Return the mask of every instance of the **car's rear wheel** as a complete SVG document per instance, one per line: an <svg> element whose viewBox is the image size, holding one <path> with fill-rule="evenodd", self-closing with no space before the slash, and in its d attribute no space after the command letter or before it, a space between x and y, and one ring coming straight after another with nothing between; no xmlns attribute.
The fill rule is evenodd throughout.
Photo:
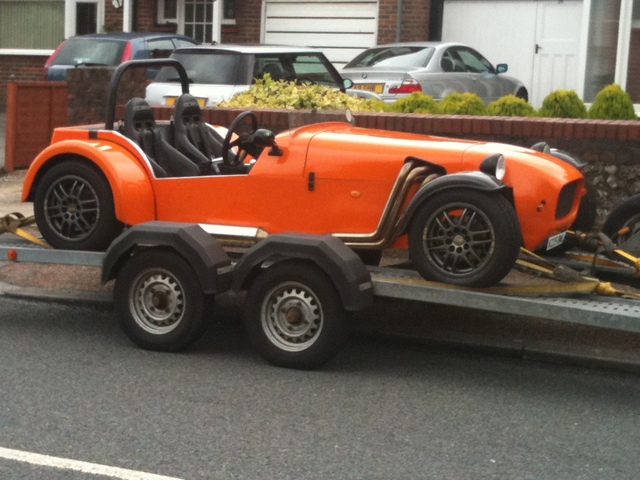
<svg viewBox="0 0 640 480"><path fill-rule="evenodd" d="M82 250L104 250L122 232L123 224L116 219L113 197L108 181L98 170L85 162L72 160L59 163L46 172L36 188L34 199L34 211L37 225L45 240L54 248Z"/></svg>
<svg viewBox="0 0 640 480"><path fill-rule="evenodd" d="M505 198L498 193L487 193L464 189L442 193L425 202L414 215L409 231L409 250L410 258L419 272L425 279L463 286L480 287L491 286L504 278L514 265L519 253L522 241L518 219L513 208Z"/></svg>
<svg viewBox="0 0 640 480"><path fill-rule="evenodd" d="M347 338L346 312L336 288L324 272L317 267L306 263L289 261L276 264L263 271L254 282L248 292L245 304L245 327L248 335L257 350L268 362L281 367L305 369L317 368L331 359L338 351Z"/></svg>
<svg viewBox="0 0 640 480"><path fill-rule="evenodd" d="M521 88L517 91L515 96L524 100L528 102L529 101L529 97L528 92L525 88Z"/></svg>

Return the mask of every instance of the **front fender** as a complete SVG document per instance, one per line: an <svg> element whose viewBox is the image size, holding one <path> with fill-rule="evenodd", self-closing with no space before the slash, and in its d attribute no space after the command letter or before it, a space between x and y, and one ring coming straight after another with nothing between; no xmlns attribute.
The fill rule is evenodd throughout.
<svg viewBox="0 0 640 480"><path fill-rule="evenodd" d="M401 225L401 231L406 232L409 222L419 207L431 198L441 192L447 190L464 188L478 191L489 192L499 192L504 195L511 204L514 205L512 189L495 177L476 171L469 171L445 175L432 180L421 186L411 200L404 214Z"/></svg>
<svg viewBox="0 0 640 480"><path fill-rule="evenodd" d="M123 223L131 225L155 219L155 202L148 168L142 164L136 154L120 145L110 142L75 140L64 140L53 144L43 150L32 163L25 177L22 193L21 201L32 201L37 187L43 176L53 165L66 160L80 160L93 164L106 178L110 185L114 200L116 217Z"/></svg>

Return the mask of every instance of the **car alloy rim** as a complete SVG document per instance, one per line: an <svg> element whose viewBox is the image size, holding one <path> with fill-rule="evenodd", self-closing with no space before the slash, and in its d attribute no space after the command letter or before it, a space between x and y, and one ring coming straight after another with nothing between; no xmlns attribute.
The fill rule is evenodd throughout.
<svg viewBox="0 0 640 480"><path fill-rule="evenodd" d="M44 210L48 226L59 236L71 241L80 241L88 237L96 228L100 214L100 204L97 193L91 185L81 177L73 175L68 175L59 179L52 185L46 193Z"/></svg>
<svg viewBox="0 0 640 480"><path fill-rule="evenodd" d="M429 262L437 268L444 271L450 275L467 275L485 266L490 259L495 248L495 233L490 220L483 212L468 204L462 203L452 203L443 207L429 217L423 235L423 247Z"/></svg>
<svg viewBox="0 0 640 480"><path fill-rule="evenodd" d="M130 305L135 321L143 330L156 335L165 334L175 329L180 323L183 317L186 305L183 288L179 281L164 269L148 269L140 274L135 280L130 299Z"/></svg>
<svg viewBox="0 0 640 480"><path fill-rule="evenodd" d="M323 314L321 306L315 295L302 284L295 282L287 282L274 287L263 300L261 320L263 329L269 340L280 349L292 352L301 351L311 346L318 338L322 329L323 321Z"/></svg>

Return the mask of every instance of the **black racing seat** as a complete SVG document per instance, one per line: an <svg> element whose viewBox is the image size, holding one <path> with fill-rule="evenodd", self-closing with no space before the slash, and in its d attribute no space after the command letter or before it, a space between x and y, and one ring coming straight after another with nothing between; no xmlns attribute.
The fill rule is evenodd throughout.
<svg viewBox="0 0 640 480"><path fill-rule="evenodd" d="M213 174L220 173L220 162L212 163L214 159L219 159L222 155L223 138L203 121L200 107L197 100L192 94L184 93L177 99L174 115L174 142L175 148L195 163L203 174Z"/></svg>
<svg viewBox="0 0 640 480"><path fill-rule="evenodd" d="M154 174L158 177L168 177L197 176L201 173L197 166L181 153L170 145L162 136L155 122L153 111L147 102L141 98L131 98L127 104L124 116L124 135L137 143L147 156L151 164Z"/></svg>

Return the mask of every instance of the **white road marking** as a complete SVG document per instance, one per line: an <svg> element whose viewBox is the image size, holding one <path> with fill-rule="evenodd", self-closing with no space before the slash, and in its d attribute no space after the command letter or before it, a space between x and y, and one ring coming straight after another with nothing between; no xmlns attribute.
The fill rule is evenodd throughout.
<svg viewBox="0 0 640 480"><path fill-rule="evenodd" d="M159 475L97 464L56 457L0 447L0 458L42 466L75 471L125 480L184 480L179 478Z"/></svg>

